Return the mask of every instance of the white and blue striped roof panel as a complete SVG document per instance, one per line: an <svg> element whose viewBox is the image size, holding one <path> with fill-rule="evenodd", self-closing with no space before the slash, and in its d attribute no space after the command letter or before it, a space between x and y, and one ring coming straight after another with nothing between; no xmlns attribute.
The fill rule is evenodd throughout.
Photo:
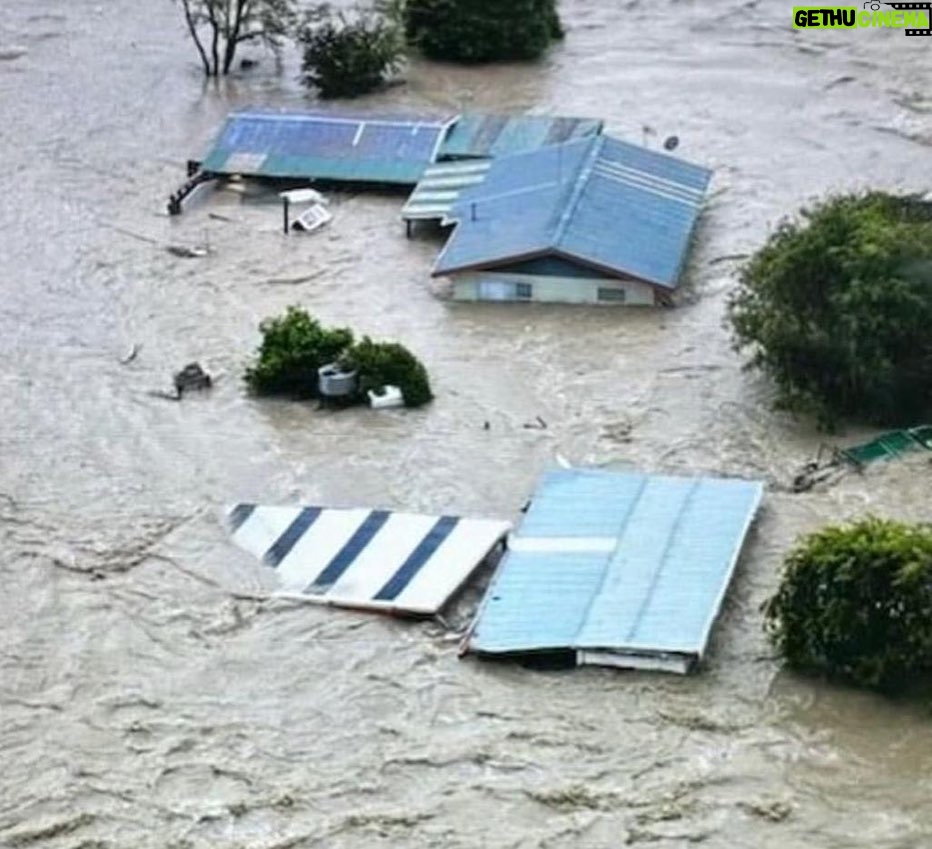
<svg viewBox="0 0 932 849"><path fill-rule="evenodd" d="M308 506L273 506L239 504L230 509L228 517L234 542L275 570L282 594L333 605L383 610L414 615L431 615L440 610L509 531L508 522L361 509L337 509Z"/></svg>

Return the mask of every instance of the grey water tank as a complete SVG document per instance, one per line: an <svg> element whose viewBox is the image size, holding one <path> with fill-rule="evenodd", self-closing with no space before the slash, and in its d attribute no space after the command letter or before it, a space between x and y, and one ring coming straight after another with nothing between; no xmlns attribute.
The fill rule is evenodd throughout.
<svg viewBox="0 0 932 849"><path fill-rule="evenodd" d="M331 398L347 397L355 393L357 386L357 371L344 369L334 362L318 369L318 388L321 396Z"/></svg>

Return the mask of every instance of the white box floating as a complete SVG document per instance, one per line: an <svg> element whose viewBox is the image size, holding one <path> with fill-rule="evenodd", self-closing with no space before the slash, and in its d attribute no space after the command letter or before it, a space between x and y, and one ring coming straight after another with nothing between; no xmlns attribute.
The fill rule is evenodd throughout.
<svg viewBox="0 0 932 849"><path fill-rule="evenodd" d="M381 394L369 389L367 393L371 409L378 409L395 408L404 406L404 400L403 395L399 387L390 385L381 387Z"/></svg>
<svg viewBox="0 0 932 849"><path fill-rule="evenodd" d="M363 509L338 509L309 506L269 506L243 503L233 506L227 513L233 541L275 570L282 595L318 603L425 617L436 613L450 600L499 543L503 541L511 527L508 522Z"/></svg>
<svg viewBox="0 0 932 849"><path fill-rule="evenodd" d="M331 213L323 206L316 203L295 218L291 225L291 229L303 232L313 232L319 229L331 221L333 217Z"/></svg>
<svg viewBox="0 0 932 849"><path fill-rule="evenodd" d="M518 531L513 535L464 642L464 650L487 656L570 656L576 663L686 673L701 660L734 571L742 545L762 498L763 486L760 482L704 477L693 478L614 473L594 470L555 470L545 476Z"/></svg>

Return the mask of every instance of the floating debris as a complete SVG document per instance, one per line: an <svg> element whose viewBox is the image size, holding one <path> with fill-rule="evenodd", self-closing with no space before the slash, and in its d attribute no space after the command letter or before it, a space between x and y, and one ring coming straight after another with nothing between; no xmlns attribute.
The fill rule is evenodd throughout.
<svg viewBox="0 0 932 849"><path fill-rule="evenodd" d="M836 480L850 470L861 471L867 465L876 461L893 459L918 450L932 451L932 425L923 425L914 428L885 432L871 441L844 448L821 445L815 459L807 462L793 480L792 491L798 493L809 491L817 484Z"/></svg>
<svg viewBox="0 0 932 849"><path fill-rule="evenodd" d="M315 203L297 217L291 225L291 229L301 232L313 232L320 229L331 221L333 217L331 213L321 204Z"/></svg>
<svg viewBox="0 0 932 849"><path fill-rule="evenodd" d="M212 382L210 375L203 370L199 363L194 362L187 365L181 370L175 374L173 380L178 399L181 398L185 391L194 390L205 390L211 388Z"/></svg>
<svg viewBox="0 0 932 849"><path fill-rule="evenodd" d="M206 246L199 246L191 247L180 245L167 245L166 250L172 255L183 258L202 258L210 255L210 249Z"/></svg>
<svg viewBox="0 0 932 849"><path fill-rule="evenodd" d="M137 356L141 348L141 345L137 343L134 343L128 354L119 361L121 365L126 365L133 361Z"/></svg>
<svg viewBox="0 0 932 849"><path fill-rule="evenodd" d="M0 47L0 61L12 61L20 58L24 56L29 52L28 48L20 46L5 47L7 48Z"/></svg>
<svg viewBox="0 0 932 849"><path fill-rule="evenodd" d="M395 408L404 406L404 398L400 388L396 386L386 385L374 390L369 390L367 393L371 409L382 409Z"/></svg>

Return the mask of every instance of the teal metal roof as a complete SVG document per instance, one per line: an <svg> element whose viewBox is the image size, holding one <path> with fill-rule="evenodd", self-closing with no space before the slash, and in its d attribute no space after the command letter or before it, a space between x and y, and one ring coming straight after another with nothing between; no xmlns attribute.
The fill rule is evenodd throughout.
<svg viewBox="0 0 932 849"><path fill-rule="evenodd" d="M658 152L601 135L519 155L495 159L482 183L463 191L448 217L456 221L456 228L433 269L436 275L471 269L500 267L540 256L554 255L611 275L633 278L670 289L676 288L687 257L690 241L712 173L707 169Z"/></svg>
<svg viewBox="0 0 932 849"><path fill-rule="evenodd" d="M464 189L482 182L490 166L489 160L464 160L441 162L428 166L402 210L402 219L407 220L444 220Z"/></svg>
<svg viewBox="0 0 932 849"><path fill-rule="evenodd" d="M489 158L526 152L550 145L600 134L604 123L595 119L530 115L517 116L482 114L467 114L459 117L440 149L439 158Z"/></svg>
<svg viewBox="0 0 932 849"><path fill-rule="evenodd" d="M350 115L338 113L274 113L247 111L231 114L201 165L203 171L219 174L237 174L245 176L302 179L319 179L411 185L415 184L428 164L434 161L450 122L435 118L411 118L394 116Z"/></svg>
<svg viewBox="0 0 932 849"><path fill-rule="evenodd" d="M759 482L703 477L692 478L615 473L591 470L559 470L545 476L518 531L509 539L509 550L501 562L467 638L467 648L475 653L512 655L573 651L579 663L657 668L685 672L702 657L751 522L762 498L763 486Z"/></svg>

